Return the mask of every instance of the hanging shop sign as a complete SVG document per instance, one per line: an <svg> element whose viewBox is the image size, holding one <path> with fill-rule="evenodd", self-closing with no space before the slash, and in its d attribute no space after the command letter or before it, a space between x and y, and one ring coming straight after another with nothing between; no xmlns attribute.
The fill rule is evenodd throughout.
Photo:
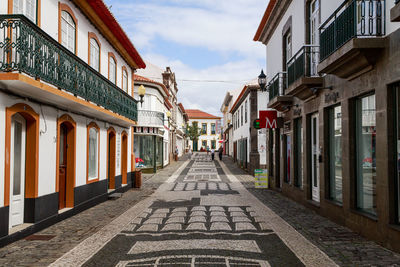
<svg viewBox="0 0 400 267"><path fill-rule="evenodd" d="M260 128L270 128L268 129L282 128L282 118L278 118L277 111L275 110L265 110L263 111L259 111L259 118Z"/></svg>
<svg viewBox="0 0 400 267"><path fill-rule="evenodd" d="M268 170L266 169L256 169L254 170L255 182L255 188L268 188Z"/></svg>

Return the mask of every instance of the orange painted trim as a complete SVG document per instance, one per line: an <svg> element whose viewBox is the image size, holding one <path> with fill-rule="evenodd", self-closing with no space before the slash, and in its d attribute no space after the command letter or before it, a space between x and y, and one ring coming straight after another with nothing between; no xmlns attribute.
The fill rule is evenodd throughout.
<svg viewBox="0 0 400 267"><path fill-rule="evenodd" d="M253 36L253 41L260 41L259 39L261 35L261 34L265 27L275 5L277 1L278 0L270 0L265 12L261 21L254 37Z"/></svg>
<svg viewBox="0 0 400 267"><path fill-rule="evenodd" d="M70 7L67 4L59 2L59 6L58 11L59 9L58 16L59 14L58 23L58 41L61 45L62 41L62 36L61 25L62 17L61 15L62 11L66 11L72 18L75 24L75 55L77 55L78 45L78 36L77 32L78 26L78 21L74 13Z"/></svg>
<svg viewBox="0 0 400 267"><path fill-rule="evenodd" d="M39 115L28 105L23 103L19 103L6 108L6 113L5 146L4 193L4 206L8 206L10 198L10 168L11 154L10 156L11 148L11 121L14 114L18 113L26 119L26 147L30 149L26 149L25 186L25 198L36 198L38 195L38 172L39 150Z"/></svg>
<svg viewBox="0 0 400 267"><path fill-rule="evenodd" d="M115 81L110 81L112 82L116 85L117 85L117 61L115 56L113 52L108 52L108 79L110 80L110 58L113 58L115 63Z"/></svg>
<svg viewBox="0 0 400 267"><path fill-rule="evenodd" d="M47 84L40 81L34 79L26 75L18 73L8 73L2 72L4 73L0 73L0 80L9 81L20 81L30 85L41 89L42 90L64 98L74 102L95 110L101 112L105 114L126 122L132 125L136 125L136 122L125 117L112 112L89 102L83 99L81 99Z"/></svg>
<svg viewBox="0 0 400 267"><path fill-rule="evenodd" d="M109 189L115 189L115 184L116 164L116 132L114 128L110 127L107 131L107 179L109 179ZM110 145L110 136L111 132L114 136L114 139ZM109 169L111 169L112 168L112 172L110 176L109 172ZM112 149L114 153L110 152L110 148ZM111 161L111 166L113 167L109 167Z"/></svg>
<svg viewBox="0 0 400 267"><path fill-rule="evenodd" d="M91 53L91 49L90 40L93 39L96 41L99 47L99 68L98 72L101 72L101 43L99 39L95 33L93 32L88 32L88 65L92 64L91 63L90 57Z"/></svg>
<svg viewBox="0 0 400 267"><path fill-rule="evenodd" d="M121 134L121 170L122 180L122 184L127 184L128 159L128 134L124 130Z"/></svg>
<svg viewBox="0 0 400 267"><path fill-rule="evenodd" d="M87 127L87 144L86 149L87 147L86 153L87 155L86 160L86 184L94 183L99 181L100 173L100 168L99 170L100 162L100 129L96 123L95 122L91 122ZM94 179L89 180L88 166L89 164L89 131L91 128L95 128L98 132L98 150L97 148L98 156L98 177Z"/></svg>
<svg viewBox="0 0 400 267"><path fill-rule="evenodd" d="M56 192L59 192L59 164L60 142L60 130L61 124L66 122L68 127L67 139L67 143L71 143L68 141L72 141L72 147L68 147L67 152L67 166L66 189L66 207L74 207L74 192L76 177L76 123L69 114L63 114L57 121L57 143L56 166Z"/></svg>
<svg viewBox="0 0 400 267"><path fill-rule="evenodd" d="M41 27L41 0L36 0L37 7L36 7L37 12L36 17L36 25L39 27ZM7 10L8 14L13 14L13 1L15 0L8 0L8 6Z"/></svg>
<svg viewBox="0 0 400 267"><path fill-rule="evenodd" d="M126 72L126 76L128 81L126 91L126 93L128 93L128 89L129 81L128 72L126 66L122 66L121 71L121 88L124 92L123 85L124 87L124 72Z"/></svg>

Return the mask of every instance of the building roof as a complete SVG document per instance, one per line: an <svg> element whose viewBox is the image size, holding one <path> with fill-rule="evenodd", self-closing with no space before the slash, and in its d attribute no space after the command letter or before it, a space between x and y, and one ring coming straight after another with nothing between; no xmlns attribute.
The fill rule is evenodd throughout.
<svg viewBox="0 0 400 267"><path fill-rule="evenodd" d="M151 83L158 85L163 88L164 91L167 96L169 96L169 92L165 86L165 85L161 83L148 78L140 75L134 74L134 81L136 81L140 83L140 82L144 82Z"/></svg>
<svg viewBox="0 0 400 267"><path fill-rule="evenodd" d="M265 27L273 9L274 8L277 1L278 0L270 0L268 5L266 9L262 19L260 23L256 33L253 39L255 41L260 41L260 39L259 39Z"/></svg>
<svg viewBox="0 0 400 267"><path fill-rule="evenodd" d="M258 81L256 78L245 85L244 86L240 93L237 97L229 112L230 113L232 113L238 108L242 101L241 101L243 97L247 96L246 92L249 87L252 88L259 88Z"/></svg>
<svg viewBox="0 0 400 267"><path fill-rule="evenodd" d="M103 1L104 0L73 0L74 3L77 4L89 19L102 33L108 40L125 59L131 67L135 68L145 68L146 64L145 63L132 43L127 35Z"/></svg>
<svg viewBox="0 0 400 267"><path fill-rule="evenodd" d="M211 114L207 113L197 109L186 109L186 113L188 114L189 119L221 119L221 117L215 116Z"/></svg>

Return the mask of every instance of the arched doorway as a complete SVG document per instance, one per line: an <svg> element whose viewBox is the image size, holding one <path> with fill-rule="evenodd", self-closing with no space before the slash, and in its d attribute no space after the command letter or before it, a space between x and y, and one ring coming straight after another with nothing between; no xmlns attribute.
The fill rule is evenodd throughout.
<svg viewBox="0 0 400 267"><path fill-rule="evenodd" d="M122 139L121 146L121 153L122 151L121 160L121 168L122 180L122 184L127 184L127 177L128 153L128 136L126 132L124 130L121 135Z"/></svg>
<svg viewBox="0 0 400 267"><path fill-rule="evenodd" d="M115 183L116 163L116 133L115 131L112 127L108 129L107 134L107 173L108 185L108 189L115 189Z"/></svg>
<svg viewBox="0 0 400 267"><path fill-rule="evenodd" d="M27 222L34 222L33 216L34 212L25 212L25 198L36 198L38 194L38 162L39 116L29 105L20 103L6 109L5 149L4 198L4 205L9 207L9 228Z"/></svg>
<svg viewBox="0 0 400 267"><path fill-rule="evenodd" d="M58 119L57 158L57 173L56 190L59 194L59 210L65 208L74 207L74 198L75 176L75 159L76 127L76 123L70 116L66 114Z"/></svg>

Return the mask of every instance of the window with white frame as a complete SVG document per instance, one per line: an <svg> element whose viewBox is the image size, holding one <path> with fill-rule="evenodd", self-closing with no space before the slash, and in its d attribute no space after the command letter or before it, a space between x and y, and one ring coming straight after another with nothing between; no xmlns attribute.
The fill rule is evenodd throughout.
<svg viewBox="0 0 400 267"><path fill-rule="evenodd" d="M100 69L100 47L97 41L93 38L91 38L90 41L90 66L94 68L97 71L101 70Z"/></svg>
<svg viewBox="0 0 400 267"><path fill-rule="evenodd" d="M126 92L128 92L128 75L126 70L123 70L123 74L122 89Z"/></svg>
<svg viewBox="0 0 400 267"><path fill-rule="evenodd" d="M88 139L88 180L90 180L98 178L98 167L99 151L98 147L99 141L99 131L95 126L91 126L88 131L89 134Z"/></svg>
<svg viewBox="0 0 400 267"><path fill-rule="evenodd" d="M76 33L76 26L74 21L72 17L68 12L62 10L61 15L62 15L61 22L61 33L62 31L61 39L61 43L69 50L74 53L76 49L75 45Z"/></svg>
<svg viewBox="0 0 400 267"><path fill-rule="evenodd" d="M22 14L29 18L32 22L36 23L36 16L37 4L37 0L14 0L13 3L13 13L16 14Z"/></svg>
<svg viewBox="0 0 400 267"><path fill-rule="evenodd" d="M109 80L116 84L116 63L113 57L109 57Z"/></svg>

